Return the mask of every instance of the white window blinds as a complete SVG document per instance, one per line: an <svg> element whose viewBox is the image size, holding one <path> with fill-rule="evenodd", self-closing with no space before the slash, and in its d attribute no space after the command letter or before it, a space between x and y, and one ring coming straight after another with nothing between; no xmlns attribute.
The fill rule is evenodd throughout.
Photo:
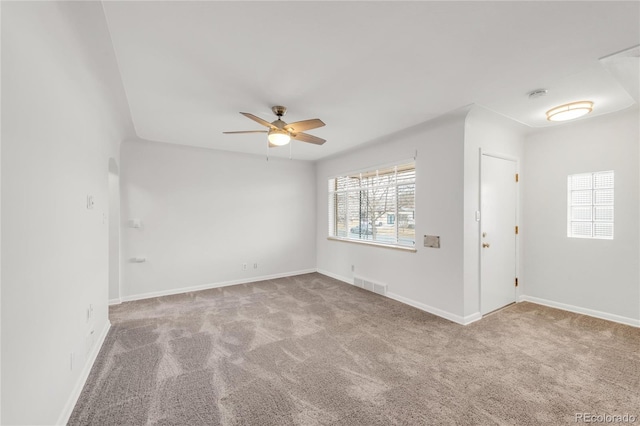
<svg viewBox="0 0 640 426"><path fill-rule="evenodd" d="M613 239L614 233L614 171L609 171L598 172L570 175L568 179L568 223L567 232L569 237L580 238Z"/></svg>
<svg viewBox="0 0 640 426"><path fill-rule="evenodd" d="M339 176L328 180L328 203L329 211L328 232L331 237L357 241L366 241L386 245L415 247L415 163L411 162L383 168Z"/></svg>

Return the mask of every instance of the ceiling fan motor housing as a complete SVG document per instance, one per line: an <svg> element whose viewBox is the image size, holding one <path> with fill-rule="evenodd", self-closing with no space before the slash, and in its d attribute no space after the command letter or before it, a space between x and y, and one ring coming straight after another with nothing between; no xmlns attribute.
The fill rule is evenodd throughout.
<svg viewBox="0 0 640 426"><path fill-rule="evenodd" d="M287 124L279 118L278 119L272 122L271 124L279 129L284 129L284 126Z"/></svg>

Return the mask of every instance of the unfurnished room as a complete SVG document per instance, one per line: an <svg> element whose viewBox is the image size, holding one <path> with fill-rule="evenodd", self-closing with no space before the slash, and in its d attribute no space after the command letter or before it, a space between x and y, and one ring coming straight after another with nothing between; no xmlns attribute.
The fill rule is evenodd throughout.
<svg viewBox="0 0 640 426"><path fill-rule="evenodd" d="M0 425L547 425L640 423L640 1L1 1L0 253Z"/></svg>

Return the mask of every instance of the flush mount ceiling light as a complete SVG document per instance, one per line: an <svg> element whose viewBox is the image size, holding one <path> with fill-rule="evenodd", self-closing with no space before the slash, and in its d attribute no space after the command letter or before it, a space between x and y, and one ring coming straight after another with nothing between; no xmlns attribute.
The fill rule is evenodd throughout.
<svg viewBox="0 0 640 426"><path fill-rule="evenodd" d="M575 119L590 113L593 109L593 102L589 101L579 101L566 104L553 108L546 112L547 120L552 121L565 121Z"/></svg>

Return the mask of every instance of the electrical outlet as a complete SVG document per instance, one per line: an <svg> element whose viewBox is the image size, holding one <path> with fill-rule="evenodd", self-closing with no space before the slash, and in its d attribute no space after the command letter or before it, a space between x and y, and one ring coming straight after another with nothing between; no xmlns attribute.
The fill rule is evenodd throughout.
<svg viewBox="0 0 640 426"><path fill-rule="evenodd" d="M256 269L258 268L258 264L256 263L254 263L253 268Z"/></svg>
<svg viewBox="0 0 640 426"><path fill-rule="evenodd" d="M128 219L127 226L130 228L138 229L142 228L143 225L141 219L130 219L129 221Z"/></svg>
<svg viewBox="0 0 640 426"><path fill-rule="evenodd" d="M93 195L87 195L86 203L87 201L86 208L89 210L93 209L95 204L95 203Z"/></svg>
<svg viewBox="0 0 640 426"><path fill-rule="evenodd" d="M351 267L351 271L354 272L355 270L355 265L352 264Z"/></svg>
<svg viewBox="0 0 640 426"><path fill-rule="evenodd" d="M247 270L247 265L248 264L244 263L242 265L242 270Z"/></svg>

